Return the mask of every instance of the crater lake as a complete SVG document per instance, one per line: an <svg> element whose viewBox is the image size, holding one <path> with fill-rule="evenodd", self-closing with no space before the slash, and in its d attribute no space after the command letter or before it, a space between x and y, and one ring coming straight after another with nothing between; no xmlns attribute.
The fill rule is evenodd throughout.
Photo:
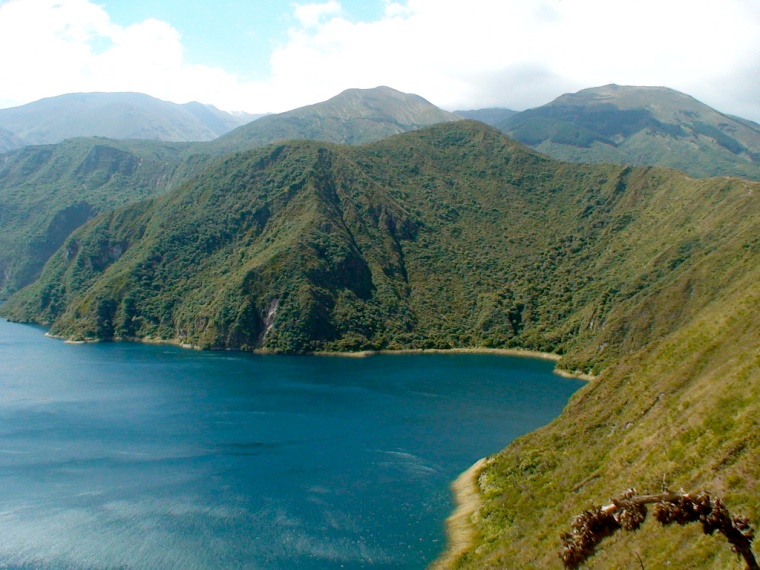
<svg viewBox="0 0 760 570"><path fill-rule="evenodd" d="M553 375L553 361L485 354L404 354L351 358L192 351L171 346L130 343L69 344L44 336L44 329L0 321L0 569L243 569L425 568L445 547L444 521L453 508L449 484L479 458L497 452L516 437L553 420L582 382Z"/></svg>

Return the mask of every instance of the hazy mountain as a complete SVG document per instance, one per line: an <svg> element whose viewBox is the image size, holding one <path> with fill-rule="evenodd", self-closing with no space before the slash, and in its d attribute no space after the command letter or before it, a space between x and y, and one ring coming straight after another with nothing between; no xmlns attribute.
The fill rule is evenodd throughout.
<svg viewBox="0 0 760 570"><path fill-rule="evenodd" d="M24 143L10 131L0 128L0 153L3 153L24 146Z"/></svg>
<svg viewBox="0 0 760 570"><path fill-rule="evenodd" d="M52 323L52 332L69 338L152 338L209 348L261 348L291 352L378 348L517 347L562 353L561 368L598 374L552 425L521 438L488 461L477 481L484 503L474 518L475 541L456 564L463 568L559 568L559 539L574 515L631 487L653 493L663 488L711 491L726 498L732 513L748 515L753 523L760 508L757 489L760 442L760 319L760 184L737 178L692 179L675 170L605 164L579 165L557 162L526 148L481 123L465 121L434 126L358 148L307 141L282 143L224 158L168 194L98 216L70 236L50 260L40 280L12 297L1 311L14 319ZM637 533L623 532L598 553L595 567L639 566L631 551L648 567L729 568L739 563L723 539L676 525L664 528L649 520Z"/></svg>
<svg viewBox="0 0 760 570"><path fill-rule="evenodd" d="M662 87L637 87L609 85L562 96L546 105L513 115L496 126L514 138L555 158L577 162L612 162L673 167L697 177L731 175L760 179L760 127L753 122L723 114L678 91Z"/></svg>
<svg viewBox="0 0 760 570"><path fill-rule="evenodd" d="M389 136L414 130L437 123L460 120L458 116L440 109L417 95L402 93L386 86L369 89L349 89L326 101L278 114L268 115L254 122L239 128L203 147L205 151L209 149L219 153L248 149L280 141L296 139L307 139L344 144L357 145L377 141Z"/></svg>
<svg viewBox="0 0 760 570"><path fill-rule="evenodd" d="M458 110L453 113L466 119L477 120L492 126L499 126L508 118L518 113L517 111L505 108L484 108L486 109L468 110Z"/></svg>
<svg viewBox="0 0 760 570"><path fill-rule="evenodd" d="M225 113L212 106L195 103L180 105L164 101L140 93L78 93L48 98L15 108L0 109L0 128L13 133L17 140L15 146L57 143L69 138L98 136L116 139L139 139L169 141L204 141L211 140L257 118L257 115Z"/></svg>
<svg viewBox="0 0 760 570"><path fill-rule="evenodd" d="M223 135L239 127L247 124L266 115L264 114L252 114L241 112L231 113L219 110L212 105L204 104L197 102L192 102L181 105L182 108L194 116L214 134L213 138Z"/></svg>

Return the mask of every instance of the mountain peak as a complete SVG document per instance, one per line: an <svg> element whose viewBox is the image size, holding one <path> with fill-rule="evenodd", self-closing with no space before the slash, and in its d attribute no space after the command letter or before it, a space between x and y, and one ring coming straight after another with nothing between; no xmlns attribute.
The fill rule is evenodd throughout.
<svg viewBox="0 0 760 570"><path fill-rule="evenodd" d="M386 86L380 86L375 88L363 89L354 88L346 90L326 101L286 112L281 115L302 117L312 115L337 118L343 120L362 118L372 118L393 121L402 126L408 126L417 128L441 122L457 120L456 116L440 109L420 96L401 92Z"/></svg>
<svg viewBox="0 0 760 570"><path fill-rule="evenodd" d="M146 94L129 92L92 92L88 93L73 93L47 98L14 108L0 109L0 128L12 133L18 141L15 147L36 144L54 144L69 138L99 136L117 139L142 139L181 142L211 140L255 118L249 115L234 115L200 103L181 105L161 100Z"/></svg>
<svg viewBox="0 0 760 570"><path fill-rule="evenodd" d="M254 122L239 128L224 136L214 143L218 152L236 151L290 139L313 139L341 144L357 145L377 141L392 135L399 134L435 124L460 120L458 116L443 110L418 95L404 93L386 86L367 89L348 89L325 101L277 114L266 116Z"/></svg>
<svg viewBox="0 0 760 570"><path fill-rule="evenodd" d="M699 106L706 107L705 105L688 95L673 89L661 86L634 86L610 84L602 86L584 89L574 93L563 94L548 105L587 105L611 103L622 109L628 109L644 107L672 107L681 109L685 107L692 108Z"/></svg>
<svg viewBox="0 0 760 570"><path fill-rule="evenodd" d="M610 84L563 95L546 105L510 117L497 126L509 135L530 146L555 158L577 162L614 162L679 168L694 176L736 175L760 179L760 131L753 123L732 118L679 91L661 86L625 86Z"/></svg>

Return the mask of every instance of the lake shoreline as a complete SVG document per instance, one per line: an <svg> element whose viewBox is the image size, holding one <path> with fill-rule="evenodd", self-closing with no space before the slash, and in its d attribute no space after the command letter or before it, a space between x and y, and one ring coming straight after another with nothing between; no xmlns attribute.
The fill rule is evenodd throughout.
<svg viewBox="0 0 760 570"><path fill-rule="evenodd" d="M553 353L514 348L499 348L471 347L469 348L428 349L369 350L351 352L329 351L321 351L310 353L311 355L318 356L352 358L365 358L377 355L424 354L481 354L517 357L534 358L559 362L563 356ZM589 382L595 380L595 376L578 371L571 371L555 367L553 373L564 378L581 380ZM266 352L253 351L259 353L266 354Z"/></svg>
<svg viewBox="0 0 760 570"><path fill-rule="evenodd" d="M461 347L442 349L393 349L350 351L315 351L304 354L310 356L354 358L365 358L377 355L433 354L484 354L542 359L557 362L561 361L562 356L555 353L514 348ZM45 336L63 341L68 344L84 344L104 342L133 342L160 345L169 345L191 350L230 351L263 355L280 354L275 352L264 349L245 350L239 349L205 349L199 346L173 339L161 339L150 337L118 337L107 339L90 339L74 340L46 332ZM595 380L595 376L578 371L571 371L555 367L553 373L564 378L581 380L589 382Z"/></svg>
<svg viewBox="0 0 760 570"><path fill-rule="evenodd" d="M321 356L332 356L362 358L375 355L390 354L449 354L453 353L460 354L494 354L510 356L516 356L545 359L546 360L559 361L561 356L553 353L527 350L521 349L508 349L477 347L472 347L468 348L428 349L408 349L386 350L368 350L352 352L330 351L319 351L311 354Z"/></svg>
<svg viewBox="0 0 760 570"><path fill-rule="evenodd" d="M454 496L455 508L451 515L445 521L447 543L445 549L429 567L430 570L445 570L451 567L456 561L474 543L477 531L471 521L471 517L481 507L483 502L479 487L478 480L482 472L489 464L488 458L482 458L461 474L457 478L451 485L451 489Z"/></svg>

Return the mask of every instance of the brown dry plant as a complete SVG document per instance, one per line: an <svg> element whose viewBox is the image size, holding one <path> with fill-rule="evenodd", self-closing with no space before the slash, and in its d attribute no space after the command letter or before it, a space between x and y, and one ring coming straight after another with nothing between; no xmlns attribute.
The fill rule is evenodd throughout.
<svg viewBox="0 0 760 570"><path fill-rule="evenodd" d="M751 547L754 531L747 518L730 515L722 500L718 498L713 499L706 491L695 494L666 492L650 495L640 495L633 489L629 489L620 496L613 499L611 504L603 506L594 506L573 518L571 532L562 534L562 548L560 556L566 568L576 569L595 553L596 546L605 538L620 530L637 530L647 517L647 504L655 504L652 509L654 518L663 525L675 523L682 525L694 522L701 523L704 534L711 535L718 532L724 535L734 551L744 559L747 570L760 570Z"/></svg>

